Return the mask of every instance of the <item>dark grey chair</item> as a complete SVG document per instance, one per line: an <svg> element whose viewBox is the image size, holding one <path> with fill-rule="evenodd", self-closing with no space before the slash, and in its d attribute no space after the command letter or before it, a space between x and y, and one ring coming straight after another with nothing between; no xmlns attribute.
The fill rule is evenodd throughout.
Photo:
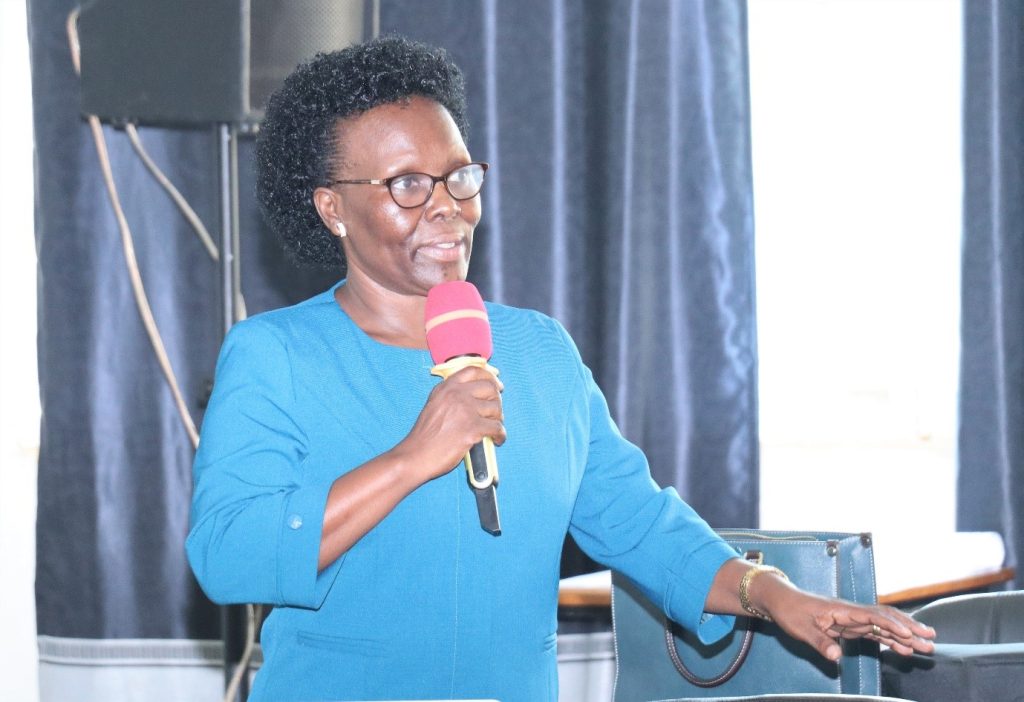
<svg viewBox="0 0 1024 702"><path fill-rule="evenodd" d="M908 702L907 700L898 698L864 695L826 694L809 693L807 694L774 694L750 696L703 698L699 699L689 698L678 698L670 700L660 700L651 702L710 702L751 702Z"/></svg>
<svg viewBox="0 0 1024 702"><path fill-rule="evenodd" d="M937 630L935 655L902 657L888 650L882 653L882 692L889 695L936 702L1016 702L1024 698L1024 590L951 597L926 605L914 613L915 617Z"/></svg>

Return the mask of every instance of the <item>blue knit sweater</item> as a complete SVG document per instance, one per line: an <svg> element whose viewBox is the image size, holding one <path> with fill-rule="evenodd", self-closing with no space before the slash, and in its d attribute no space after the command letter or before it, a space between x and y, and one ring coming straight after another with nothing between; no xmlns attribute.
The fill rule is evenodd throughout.
<svg viewBox="0 0 1024 702"><path fill-rule="evenodd" d="M561 325L538 313L488 303L495 345L491 363L501 371L507 442L497 449L502 534L496 538L480 529L476 506L462 466L419 487L342 557L318 574L317 563L326 496L336 477L393 447L408 433L436 382L427 351L386 346L365 335L341 309L329 290L299 305L256 316L235 326L223 345L196 459L188 557L203 590L217 603L259 602L275 605L260 634L265 661L255 680L251 701L494 698L509 702L557 701L556 617L560 551L567 529L591 557L631 576L675 620L712 641L732 628L731 617L702 615L702 606L717 568L735 553L670 489L657 488L641 451L623 439L611 420L605 400Z"/></svg>

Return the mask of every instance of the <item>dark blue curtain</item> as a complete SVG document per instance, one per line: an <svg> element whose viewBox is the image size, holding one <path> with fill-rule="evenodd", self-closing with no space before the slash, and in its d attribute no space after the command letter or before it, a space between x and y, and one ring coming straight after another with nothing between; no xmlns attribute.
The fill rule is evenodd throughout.
<svg viewBox="0 0 1024 702"><path fill-rule="evenodd" d="M182 549L188 526L193 451L136 310L114 215L105 188L90 130L79 114L79 84L72 65L64 21L78 0L31 0L28 4L36 157L36 235L38 254L38 346L42 418L38 482L36 600L40 635L93 638L219 638L220 616L194 583ZM219 270L182 216L136 156L125 133L105 127L112 164L150 302L189 409L199 424L221 338ZM244 292L250 310L259 311L296 302L329 286L337 275L294 268L284 257L254 205L250 139L240 143ZM205 129L139 129L142 142L216 237L219 225L217 143L212 125Z"/></svg>
<svg viewBox="0 0 1024 702"><path fill-rule="evenodd" d="M672 485L716 526L756 526L758 497L755 327L745 4L738 0L634 2L602 0L438 1L383 0L380 27L446 46L466 72L470 101L472 154L492 162L471 274L487 298L546 311L566 324L604 388L624 433L647 450L657 480ZM193 584L183 554L190 488L191 451L135 310L115 226L88 131L78 114L79 92L64 34L64 19L78 0L29 0L37 158L36 201L39 260L39 350L43 418L39 478L37 602L40 635L88 638L218 638L218 615ZM170 202L135 158L124 135L107 126L112 160L156 316L192 412L199 418L220 339L217 268ZM260 220L252 197L251 142L242 141L242 282L250 313L284 305L326 288L338 274L291 269ZM144 142L211 228L217 224L216 142L210 129L140 129Z"/></svg>
<svg viewBox="0 0 1024 702"><path fill-rule="evenodd" d="M446 47L467 71L470 91L470 150L496 166L485 190L484 221L478 234L471 276L489 298L543 310L565 323L602 387L623 433L647 451L657 481L674 487L716 527L757 524L758 484L752 210L745 2L547 0L515 3L404 0L384 4L380 25Z"/></svg>
<svg viewBox="0 0 1024 702"><path fill-rule="evenodd" d="M965 191L962 263L962 328L959 443L958 528L965 530L991 530L1001 532L1006 544L1008 565L1019 567L1024 551L1024 28L1024 3L1019 0L972 0L965 2L964 143Z"/></svg>

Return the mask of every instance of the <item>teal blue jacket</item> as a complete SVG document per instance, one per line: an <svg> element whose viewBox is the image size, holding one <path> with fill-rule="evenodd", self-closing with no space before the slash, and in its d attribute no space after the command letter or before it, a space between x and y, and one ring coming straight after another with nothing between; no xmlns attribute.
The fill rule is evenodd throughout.
<svg viewBox="0 0 1024 702"><path fill-rule="evenodd" d="M675 620L710 642L731 630L732 617L703 615L702 608L714 575L725 560L736 555L672 489L661 489L652 481L644 454L618 433L603 396L562 326L537 312L487 304L495 343L491 363L501 371L507 442L497 449L502 535L483 532L463 467L419 487L346 553L319 574L316 569L327 493L336 477L395 446L409 431L438 379L427 351L386 346L365 335L340 308L329 290L298 305L256 316L235 326L223 345L194 468L194 494L186 552L205 594L218 603L266 603L275 606L260 634L265 660L254 681L251 701L494 698L509 702L557 701L556 632L560 552L567 530L592 558L627 574Z"/></svg>

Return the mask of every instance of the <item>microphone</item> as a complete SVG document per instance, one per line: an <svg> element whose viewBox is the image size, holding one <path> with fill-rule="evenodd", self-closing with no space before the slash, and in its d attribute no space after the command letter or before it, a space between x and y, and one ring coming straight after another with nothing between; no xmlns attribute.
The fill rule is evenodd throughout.
<svg viewBox="0 0 1024 702"><path fill-rule="evenodd" d="M425 313L427 346L436 365L430 371L444 379L467 366L480 366L497 374L497 370L488 364L492 351L492 339L489 321L481 296L473 284L463 281L449 281L435 286L428 291ZM493 440L485 436L482 441L471 447L464 458L468 481L476 499L481 527L496 537L501 534L496 491L498 480L497 462Z"/></svg>

